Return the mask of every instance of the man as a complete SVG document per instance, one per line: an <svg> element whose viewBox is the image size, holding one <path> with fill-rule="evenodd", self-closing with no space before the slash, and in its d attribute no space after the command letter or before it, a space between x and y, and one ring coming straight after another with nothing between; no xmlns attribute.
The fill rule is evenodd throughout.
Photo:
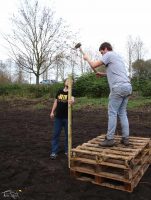
<svg viewBox="0 0 151 200"><path fill-rule="evenodd" d="M55 115L54 128L54 130L51 143L51 148L52 146L50 158L52 159L56 159L59 148L59 139L62 128L64 128L65 134L65 155L67 155L68 151L68 102L72 104L73 102L74 104L74 99L73 95L72 98L69 102L68 97L68 85L69 81L67 78L64 83L64 88L59 90L57 94L50 114L50 118L53 119ZM54 114L56 111L56 115Z"/></svg>
<svg viewBox="0 0 151 200"><path fill-rule="evenodd" d="M108 106L108 129L105 140L99 144L104 147L109 147L114 146L115 142L114 141L114 136L117 124L117 115L119 116L122 130L122 138L121 143L125 145L129 145L129 124L126 110L128 102L128 97L132 92L132 88L129 77L128 77L125 65L122 59L118 54L114 52L110 43L106 42L103 42L100 47L99 50L102 55L102 59L97 61L94 61L90 60L89 56L85 54L84 54L83 58L88 62L92 69L94 69L101 66L101 65L105 65L106 67L106 73L110 89L109 101ZM99 76L104 76L104 73L97 72L96 75Z"/></svg>

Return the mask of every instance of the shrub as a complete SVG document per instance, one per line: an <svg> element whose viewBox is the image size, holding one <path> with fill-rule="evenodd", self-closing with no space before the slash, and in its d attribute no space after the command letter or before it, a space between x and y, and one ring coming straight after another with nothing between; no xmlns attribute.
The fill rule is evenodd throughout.
<svg viewBox="0 0 151 200"><path fill-rule="evenodd" d="M137 91L139 94L140 95L144 96L148 97L146 96L151 96L151 80L146 78L147 79L136 77L132 79L132 81L133 91Z"/></svg>
<svg viewBox="0 0 151 200"><path fill-rule="evenodd" d="M109 92L109 89L106 77L102 78L96 78L95 74L93 73L88 73L78 78L75 84L75 86L76 96L81 97L87 96L90 97L103 97L108 96Z"/></svg>
<svg viewBox="0 0 151 200"><path fill-rule="evenodd" d="M151 97L151 81L150 80L146 80L146 82L145 80L141 88L142 95L145 97Z"/></svg>

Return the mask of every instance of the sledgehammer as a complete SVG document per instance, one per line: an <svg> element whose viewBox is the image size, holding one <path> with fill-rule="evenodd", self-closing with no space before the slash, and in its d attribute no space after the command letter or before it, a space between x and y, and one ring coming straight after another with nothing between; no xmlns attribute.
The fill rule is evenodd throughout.
<svg viewBox="0 0 151 200"><path fill-rule="evenodd" d="M79 49L83 56L85 54L82 49L81 46L82 46L81 43L77 43L75 46L75 49Z"/></svg>
<svg viewBox="0 0 151 200"><path fill-rule="evenodd" d="M74 48L75 49L79 49L82 55L84 55L85 54L82 49L81 46L83 45L81 43L77 43ZM97 73L97 70L96 69L91 67L94 72Z"/></svg>

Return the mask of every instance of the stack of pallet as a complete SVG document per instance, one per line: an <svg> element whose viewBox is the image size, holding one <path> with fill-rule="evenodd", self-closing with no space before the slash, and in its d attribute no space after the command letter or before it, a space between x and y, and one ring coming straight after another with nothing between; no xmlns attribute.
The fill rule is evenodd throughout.
<svg viewBox="0 0 151 200"><path fill-rule="evenodd" d="M129 137L130 145L126 147L120 143L122 137L118 136L115 136L115 140L116 142L114 147L102 147L99 145L101 141L103 141L106 135L101 135L71 150L71 154L70 167L70 172L71 176L79 180L89 181L95 184L125 191L132 192L137 185L147 169L149 167L151 159L151 155L150 138L136 137Z"/></svg>

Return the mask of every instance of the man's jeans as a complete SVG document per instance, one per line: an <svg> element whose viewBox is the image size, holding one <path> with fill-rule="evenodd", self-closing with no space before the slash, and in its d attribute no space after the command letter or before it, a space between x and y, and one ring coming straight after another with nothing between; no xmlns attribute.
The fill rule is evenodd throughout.
<svg viewBox="0 0 151 200"><path fill-rule="evenodd" d="M128 97L132 92L132 88L130 84L126 84L128 85L117 86L119 87L115 86L113 87L109 96L108 113L108 124L107 139L113 139L114 137L115 132L117 124L117 115L118 115L120 120L122 131L122 137L127 138L128 138L129 134L129 124L127 116L127 112L126 110L128 102Z"/></svg>
<svg viewBox="0 0 151 200"><path fill-rule="evenodd" d="M64 128L65 134L65 152L68 152L68 119L62 118L64 119L60 118L55 118L54 124L54 128L52 140L51 145L52 149L52 153L58 154L56 153L58 153L59 145L59 141L60 135L62 128Z"/></svg>

